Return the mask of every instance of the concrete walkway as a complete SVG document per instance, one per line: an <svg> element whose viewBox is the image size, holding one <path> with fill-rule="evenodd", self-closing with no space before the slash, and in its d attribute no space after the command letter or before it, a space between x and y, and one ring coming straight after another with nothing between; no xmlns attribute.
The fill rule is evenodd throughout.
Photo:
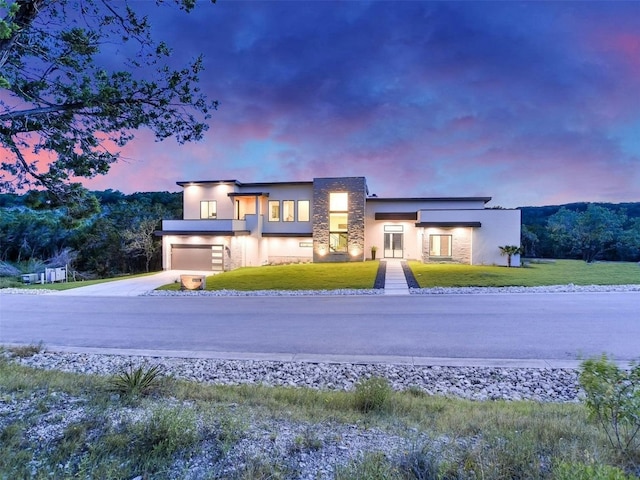
<svg viewBox="0 0 640 480"><path fill-rule="evenodd" d="M386 259L386 272L384 290L384 295L409 295L409 288L404 273L400 259Z"/></svg>

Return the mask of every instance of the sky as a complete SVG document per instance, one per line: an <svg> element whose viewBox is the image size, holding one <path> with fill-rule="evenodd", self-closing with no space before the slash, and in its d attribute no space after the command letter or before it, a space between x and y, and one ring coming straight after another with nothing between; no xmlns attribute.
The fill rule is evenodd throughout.
<svg viewBox="0 0 640 480"><path fill-rule="evenodd" d="M202 142L180 145L171 139L158 143L144 130L123 151L124 159L109 174L85 183L90 189L113 189L128 193L139 191L180 191L176 181L236 179L242 182L305 181L315 177L366 176L370 192L382 197L493 196L490 206L554 205L580 201L624 202L640 200L640 1L573 2L270 1L262 2L220 0L214 5L203 1L189 14L168 8L147 7L154 35L170 44L177 59L188 60L203 52L205 69L200 87L219 103Z"/></svg>

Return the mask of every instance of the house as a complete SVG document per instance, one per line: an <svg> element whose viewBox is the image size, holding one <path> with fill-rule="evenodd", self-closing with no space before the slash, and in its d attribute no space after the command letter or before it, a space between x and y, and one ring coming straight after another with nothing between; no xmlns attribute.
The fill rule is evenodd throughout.
<svg viewBox="0 0 640 480"><path fill-rule="evenodd" d="M519 210L485 208L491 197L404 198L381 198L369 195L365 177L340 177L336 178L315 178L311 181L248 183L232 180L177 182L184 190L183 220L163 220L161 232L163 247L163 268L177 270L222 271L241 267L280 263L364 261L372 256L372 247L377 247L377 258L415 259L425 262L452 262L476 265L483 264L506 265L507 259L500 255L499 245L520 245L520 231L521 219ZM520 265L517 256L511 264Z"/></svg>

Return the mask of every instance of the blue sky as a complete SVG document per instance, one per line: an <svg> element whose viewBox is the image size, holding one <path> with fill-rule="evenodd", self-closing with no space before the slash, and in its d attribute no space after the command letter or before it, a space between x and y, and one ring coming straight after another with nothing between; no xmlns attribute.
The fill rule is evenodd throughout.
<svg viewBox="0 0 640 480"><path fill-rule="evenodd" d="M262 2L219 0L217 4L201 3L188 15L173 9L133 3L147 8L155 35L172 45L176 58L187 60L202 52L206 61L201 87L220 103L203 142L181 146L170 140L158 144L144 131L124 149L124 160L107 175L87 183L90 188L110 188L127 192L157 190L179 191L176 181L236 178L243 182L304 180L324 176L367 176L370 192L383 196L493 196L492 205L511 207L586 201L640 201L640 2L333 2Z"/></svg>

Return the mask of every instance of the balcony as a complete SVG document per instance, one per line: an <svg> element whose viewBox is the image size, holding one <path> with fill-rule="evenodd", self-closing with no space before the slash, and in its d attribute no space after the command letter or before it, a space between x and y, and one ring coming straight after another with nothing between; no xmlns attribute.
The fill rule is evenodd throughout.
<svg viewBox="0 0 640 480"><path fill-rule="evenodd" d="M219 219L214 220L206 219L202 220L198 219L192 220L163 220L162 225L162 234L166 235L177 234L197 234L204 235L208 234L227 235L233 235L237 233L248 233L246 222L245 220Z"/></svg>

